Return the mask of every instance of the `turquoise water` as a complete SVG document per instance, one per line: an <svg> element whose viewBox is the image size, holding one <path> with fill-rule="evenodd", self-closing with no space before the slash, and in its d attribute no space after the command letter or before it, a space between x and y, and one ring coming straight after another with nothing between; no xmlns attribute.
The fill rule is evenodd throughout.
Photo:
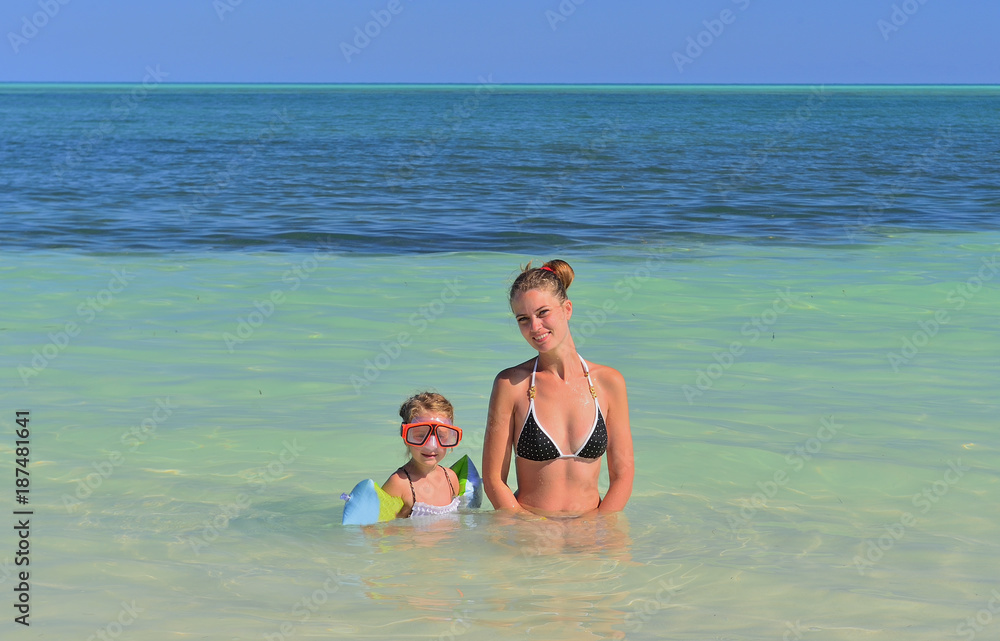
<svg viewBox="0 0 1000 641"><path fill-rule="evenodd" d="M435 388L452 400L467 437L458 451L479 460L490 384L497 370L532 356L506 309L505 290L519 264L551 254L483 252L348 254L331 247L285 252L188 251L112 253L24 249L0 255L4 374L0 421L4 505L13 505L13 412L31 411L32 627L16 631L26 639L84 638L96 633L142 639L412 638L931 639L968 638L966 617L987 621L975 638L995 638L1000 615L985 611L998 584L996 391L999 234L986 232L881 234L876 242L845 246L787 243L687 242L630 244L565 255L575 268L573 329L581 355L618 368L628 380L637 469L635 493L617 520L508 522L486 510L427 526L404 521L366 529L341 527L339 494L369 475L380 482L404 460L394 414L401 400L418 389ZM8 526L0 544L0 580L9 591L15 536Z"/></svg>
<svg viewBox="0 0 1000 641"><path fill-rule="evenodd" d="M1 295L0 475L9 516L0 541L0 586L15 596L15 411L30 411L31 628L15 628L22 638L261 639L321 638L670 639L991 639L1000 633L997 526L997 331L1000 186L995 177L1000 105L997 87L797 87L507 86L484 79L477 86L0 85ZM573 330L581 355L621 370L628 383L637 470L633 499L616 519L508 522L487 509L430 525L404 521L365 529L340 527L341 495L365 476L381 482L405 459L395 411L406 396L431 387L451 399L466 435L459 452L480 461L488 395L495 372L532 356L507 310L506 289L521 264L557 256L575 267Z"/></svg>

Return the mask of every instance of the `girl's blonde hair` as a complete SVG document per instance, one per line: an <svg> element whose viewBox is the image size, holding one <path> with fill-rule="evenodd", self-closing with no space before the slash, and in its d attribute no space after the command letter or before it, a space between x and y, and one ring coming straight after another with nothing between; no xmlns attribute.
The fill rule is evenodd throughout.
<svg viewBox="0 0 1000 641"><path fill-rule="evenodd" d="M422 392L409 397L400 407L399 414L404 423L411 423L415 417L422 415L433 415L447 418L450 422L454 420L454 407L443 395L433 392Z"/></svg>

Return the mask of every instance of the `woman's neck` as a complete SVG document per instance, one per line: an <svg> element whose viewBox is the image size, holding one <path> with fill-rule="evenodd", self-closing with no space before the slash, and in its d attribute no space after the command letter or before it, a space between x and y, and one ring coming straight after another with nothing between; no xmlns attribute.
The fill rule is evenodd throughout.
<svg viewBox="0 0 1000 641"><path fill-rule="evenodd" d="M565 342L557 348L544 353L540 353L538 357L538 369L552 372L561 378L567 379L567 369L575 372L580 366L580 358L570 337Z"/></svg>

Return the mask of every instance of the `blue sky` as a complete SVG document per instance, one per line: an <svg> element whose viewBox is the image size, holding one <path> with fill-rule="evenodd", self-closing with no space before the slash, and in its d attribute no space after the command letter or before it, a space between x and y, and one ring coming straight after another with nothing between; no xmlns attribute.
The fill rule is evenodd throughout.
<svg viewBox="0 0 1000 641"><path fill-rule="evenodd" d="M481 77L496 83L1000 83L1000 58L996 34L1000 32L999 0L610 0L362 0L355 1L273 0L4 0L0 9L0 81L136 82L157 68L165 82L478 82Z"/></svg>

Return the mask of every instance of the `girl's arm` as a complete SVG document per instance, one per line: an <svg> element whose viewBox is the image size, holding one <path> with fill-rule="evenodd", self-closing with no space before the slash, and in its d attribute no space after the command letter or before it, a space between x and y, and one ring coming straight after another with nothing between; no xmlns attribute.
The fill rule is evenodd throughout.
<svg viewBox="0 0 1000 641"><path fill-rule="evenodd" d="M399 513L397 513L397 518L405 518L409 516L412 510L413 502L412 494L410 488L409 483L397 469L382 486L383 491L392 496L402 498L404 504Z"/></svg>
<svg viewBox="0 0 1000 641"><path fill-rule="evenodd" d="M620 511L624 508L632 493L634 474L634 459L632 438L630 428L626 385L623 377L618 371L611 368L602 368L601 385L608 398L607 413L605 418L608 434L607 461L610 481L610 486L599 507L599 512L603 513Z"/></svg>
<svg viewBox="0 0 1000 641"><path fill-rule="evenodd" d="M496 376L490 399L483 450L482 475L485 493L496 510L527 512L518 503L507 483L510 465L514 431L514 388L510 380L510 370L506 370Z"/></svg>

